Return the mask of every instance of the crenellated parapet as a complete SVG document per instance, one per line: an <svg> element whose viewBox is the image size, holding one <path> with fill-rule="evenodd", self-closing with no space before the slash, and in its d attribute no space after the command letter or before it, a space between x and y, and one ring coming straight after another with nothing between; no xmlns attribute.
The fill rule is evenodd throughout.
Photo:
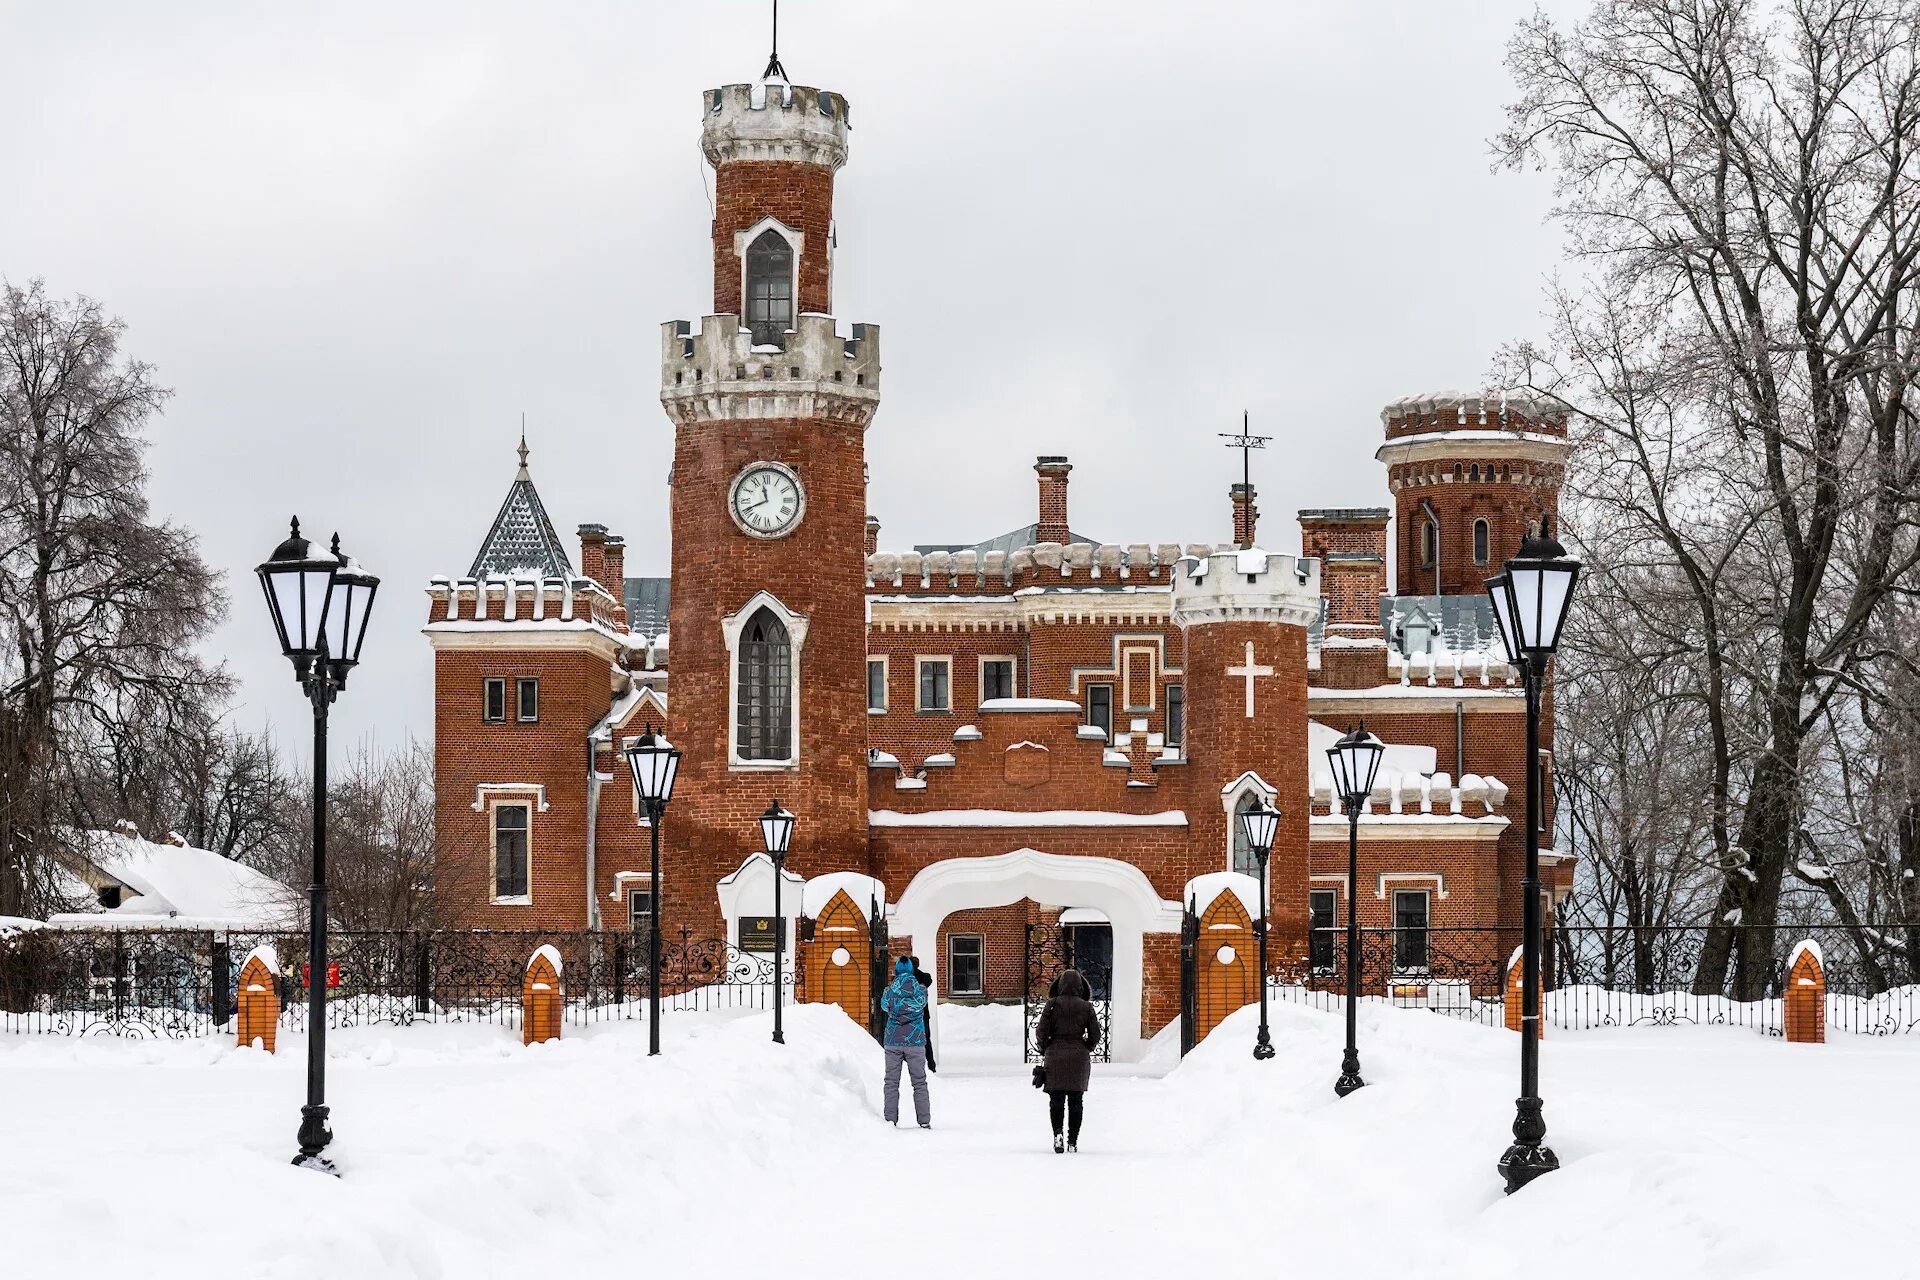
<svg viewBox="0 0 1920 1280"><path fill-rule="evenodd" d="M1254 549L1232 549L1185 557L1175 565L1172 606L1173 622L1181 627L1220 622L1276 622L1305 628L1318 619L1321 610L1320 561Z"/></svg>
<svg viewBox="0 0 1920 1280"><path fill-rule="evenodd" d="M803 314L785 335L785 344L757 343L734 315L707 316L696 331L688 321L669 321L662 326L661 402L675 422L813 419L868 425L880 401L879 326L854 323L848 336L840 334L832 316Z"/></svg>
<svg viewBox="0 0 1920 1280"><path fill-rule="evenodd" d="M706 92L702 140L704 156L716 167L734 161L788 161L840 168L847 160L850 110L843 95L807 86L787 85L776 81L728 85Z"/></svg>
<svg viewBox="0 0 1920 1280"><path fill-rule="evenodd" d="M873 591L941 594L960 591L1010 595L1024 589L1082 586L1152 588L1164 592L1173 583L1174 567L1183 557L1211 555L1217 548L1211 544L1105 544L1041 542L1009 551L874 552L866 557L867 584Z"/></svg>

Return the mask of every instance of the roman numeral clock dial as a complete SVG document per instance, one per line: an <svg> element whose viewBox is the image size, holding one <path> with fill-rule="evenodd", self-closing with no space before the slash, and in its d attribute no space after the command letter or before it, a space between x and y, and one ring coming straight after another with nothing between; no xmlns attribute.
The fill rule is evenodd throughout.
<svg viewBox="0 0 1920 1280"><path fill-rule="evenodd" d="M729 511L736 525L750 536L762 538L781 538L796 528L805 510L805 495L797 474L781 463L757 462L743 469L730 486Z"/></svg>

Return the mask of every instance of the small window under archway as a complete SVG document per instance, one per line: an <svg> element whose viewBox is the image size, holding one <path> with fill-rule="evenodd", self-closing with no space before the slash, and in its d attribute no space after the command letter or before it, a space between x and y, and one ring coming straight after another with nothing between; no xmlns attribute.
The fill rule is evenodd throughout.
<svg viewBox="0 0 1920 1280"><path fill-rule="evenodd" d="M1472 536L1473 554L1475 565L1485 565L1489 563L1490 555L1490 523L1484 518L1474 520Z"/></svg>
<svg viewBox="0 0 1920 1280"><path fill-rule="evenodd" d="M755 344L783 344L786 332L793 327L794 310L793 255L791 243L770 227L752 242L746 253L746 322Z"/></svg>

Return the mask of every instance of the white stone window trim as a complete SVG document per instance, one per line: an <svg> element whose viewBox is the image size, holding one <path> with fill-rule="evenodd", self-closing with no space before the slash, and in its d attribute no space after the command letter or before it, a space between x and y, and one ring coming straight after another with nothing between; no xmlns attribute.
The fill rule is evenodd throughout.
<svg viewBox="0 0 1920 1280"><path fill-rule="evenodd" d="M800 744L800 698L802 654L808 626L808 616L793 611L769 591L757 591L738 611L721 619L724 642L728 651L729 693L727 709L729 770L738 772L789 771L798 768ZM790 675L790 756L782 760L747 760L740 757L738 701L740 693L740 657L741 641L746 625L763 606L770 609L786 628L791 648Z"/></svg>
<svg viewBox="0 0 1920 1280"><path fill-rule="evenodd" d="M887 713L890 700L890 663L888 655L868 655L868 673L869 682L868 711L869 715L883 715ZM875 706L871 693L871 670L876 663L881 667L881 702Z"/></svg>
<svg viewBox="0 0 1920 1280"><path fill-rule="evenodd" d="M953 708L952 655L915 654L915 687L914 702L916 712L924 712L932 714L952 714ZM947 669L946 692L946 704L940 707L928 707L922 703L922 669L932 664L944 665Z"/></svg>
<svg viewBox="0 0 1920 1280"><path fill-rule="evenodd" d="M537 806L537 812L546 813L550 807L547 796L547 789L544 784L522 783L505 783L477 784L475 799L470 808L477 812L489 809L489 797L510 796L532 797Z"/></svg>
<svg viewBox="0 0 1920 1280"><path fill-rule="evenodd" d="M739 314L737 319L741 328L747 328L748 291L749 287L746 251L765 231L772 230L789 244L791 265L790 295L792 310L789 332L801 313L799 278L805 239L804 233L781 222L775 217L767 216L749 227L734 234L734 250L739 266Z"/></svg>
<svg viewBox="0 0 1920 1280"><path fill-rule="evenodd" d="M1270 804L1275 804L1278 797L1278 790L1254 771L1248 770L1222 788L1221 797L1227 825L1223 870L1235 872L1234 859L1236 837L1239 827L1239 814L1242 801L1249 795L1260 795Z"/></svg>
<svg viewBox="0 0 1920 1280"><path fill-rule="evenodd" d="M626 894L631 887L651 887L653 878L650 872L642 871L621 871L614 874L614 888L610 891L609 898L624 903Z"/></svg>
<svg viewBox="0 0 1920 1280"><path fill-rule="evenodd" d="M490 855L487 870L489 885L489 904L501 906L532 906L531 887L534 881L534 850L533 831L534 801L525 797L526 788L520 788L521 798L496 796L485 805L489 837L488 846ZM526 837L526 876L528 892L524 894L499 895L497 812L505 807L527 810ZM543 797L538 811L545 811L544 788L539 788Z"/></svg>
<svg viewBox="0 0 1920 1280"><path fill-rule="evenodd" d="M1010 670L1010 690L1007 697L1014 698L1019 697L1019 665L1017 656L1012 654L983 654L978 657L977 667L976 704L986 700L984 694L986 685L985 672L988 663L1008 663ZM951 703L951 689L949 699Z"/></svg>
<svg viewBox="0 0 1920 1280"><path fill-rule="evenodd" d="M1430 891L1437 900L1446 900L1448 896L1444 874L1436 872L1384 872L1377 875L1374 895L1377 900L1387 900L1394 889L1404 887L1413 890L1421 890L1428 886L1432 887Z"/></svg>

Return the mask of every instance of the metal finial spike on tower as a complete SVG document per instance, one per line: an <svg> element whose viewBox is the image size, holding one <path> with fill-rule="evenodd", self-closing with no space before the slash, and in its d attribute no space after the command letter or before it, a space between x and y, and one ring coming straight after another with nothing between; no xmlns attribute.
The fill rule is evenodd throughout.
<svg viewBox="0 0 1920 1280"><path fill-rule="evenodd" d="M772 9L772 44L770 58L762 76L763 80L777 79L785 83L789 79L778 53L778 0L773 0Z"/></svg>
<svg viewBox="0 0 1920 1280"><path fill-rule="evenodd" d="M526 440L525 411L521 415L521 429L519 443L516 450L519 461L520 478L528 478L527 461L529 450Z"/></svg>

